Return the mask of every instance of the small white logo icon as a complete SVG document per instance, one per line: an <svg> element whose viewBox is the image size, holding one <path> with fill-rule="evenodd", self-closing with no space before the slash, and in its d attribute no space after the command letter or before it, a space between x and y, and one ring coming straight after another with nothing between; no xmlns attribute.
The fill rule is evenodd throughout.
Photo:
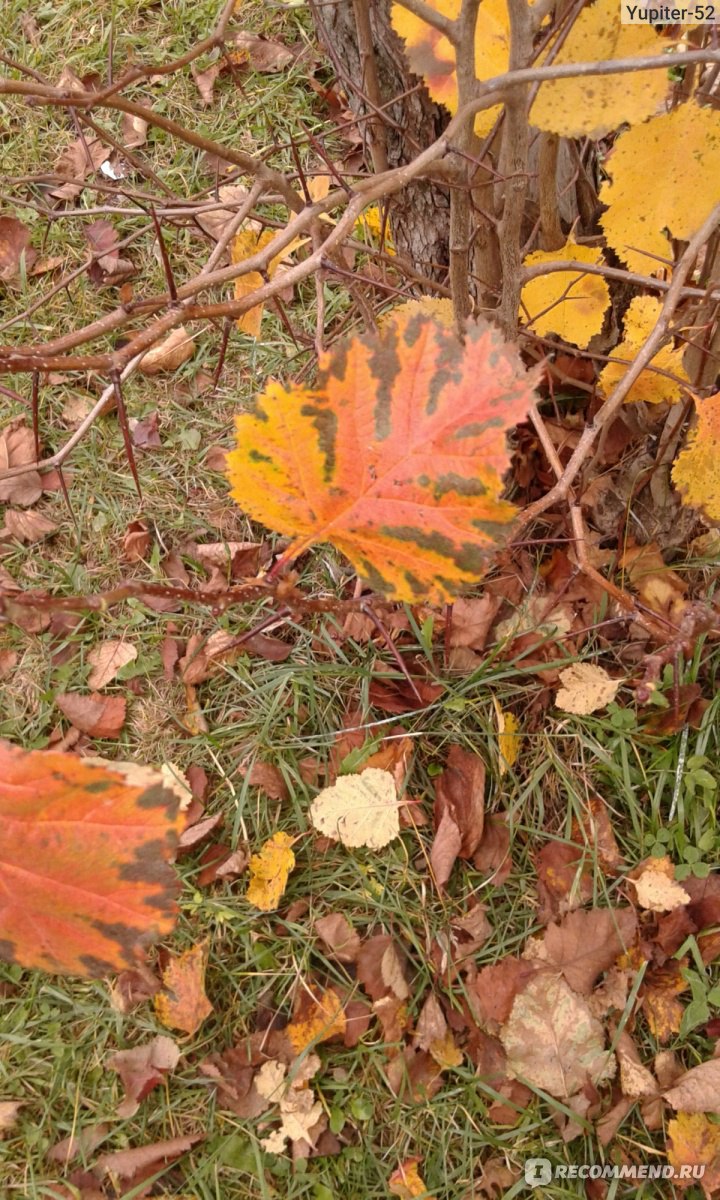
<svg viewBox="0 0 720 1200"><path fill-rule="evenodd" d="M543 1158L533 1158L526 1160L524 1165L525 1183L530 1187L537 1187L547 1185L552 1181L552 1166L550 1160Z"/></svg>

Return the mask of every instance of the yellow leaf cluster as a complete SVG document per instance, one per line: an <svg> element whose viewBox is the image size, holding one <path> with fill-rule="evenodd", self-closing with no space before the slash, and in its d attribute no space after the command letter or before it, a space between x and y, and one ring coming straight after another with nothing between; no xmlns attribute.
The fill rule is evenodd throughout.
<svg viewBox="0 0 720 1200"><path fill-rule="evenodd" d="M288 877L295 864L295 857L291 848L294 839L281 831L264 843L259 853L251 857L249 868L250 880L246 896L248 903L263 911L272 911L277 907L287 885Z"/></svg>
<svg viewBox="0 0 720 1200"><path fill-rule="evenodd" d="M612 179L602 185L599 197L607 209L600 221L608 242L631 269L647 274L658 270L658 260L673 259L673 251L667 236L687 240L696 232L717 202L720 171L720 113L690 101L667 114L658 116L646 124L629 129L618 138L606 166Z"/></svg>
<svg viewBox="0 0 720 1200"><path fill-rule="evenodd" d="M236 264L243 262L256 254L270 243L276 235L276 230L267 230L258 233L251 225L237 233L231 244L231 263ZM253 307L237 318L237 327L243 332L255 338L259 336L264 308L264 303ZM243 299L262 286L265 281L259 271L250 271L234 280L234 299ZM272 279L281 263L301 244L301 239L295 239L270 261L267 268L267 277Z"/></svg>
<svg viewBox="0 0 720 1200"><path fill-rule="evenodd" d="M601 331L605 314L610 302L610 295L607 283L601 276L569 270L550 273L531 279L521 291L521 305L528 314L528 323L541 337L551 332L583 349L587 347L591 339ZM533 266L558 260L577 261L597 266L603 262L601 249L578 244L570 237L565 246L557 251L536 251L527 256L524 266Z"/></svg>
<svg viewBox="0 0 720 1200"><path fill-rule="evenodd" d="M592 75L543 82L531 110L530 119L533 125L565 136L597 138L625 123L635 125L658 112L668 90L667 70L662 69L607 76ZM624 25L619 22L617 0L596 0L591 6L582 10L552 63L558 65L655 55L660 55L667 46L650 25Z"/></svg>
<svg viewBox="0 0 720 1200"><path fill-rule="evenodd" d="M697 416L697 426L690 433L687 446L678 457L673 467L672 478L686 504L700 508L711 521L720 520L720 392L706 399L696 400Z"/></svg>
<svg viewBox="0 0 720 1200"><path fill-rule="evenodd" d="M454 50L448 39L399 4L393 2L391 15L394 30L405 42L407 57L413 71L422 77L433 99L455 114L458 107L458 92ZM477 78L483 80L504 74L509 67L509 24L506 0L483 0L479 12L475 33L475 69ZM491 130L499 114L499 106L478 113L475 124L476 133L482 137ZM462 0L429 0L429 6L450 19L456 19L460 13Z"/></svg>
<svg viewBox="0 0 720 1200"><path fill-rule="evenodd" d="M683 367L683 349L675 349L670 345L666 345L654 356L650 365L657 370L644 370L632 387L626 398L626 402L643 401L656 404L663 402L675 403L678 399L681 384L675 379L659 374L658 370L669 373L681 381L688 380ZM624 316L624 338L612 352L613 356L631 363L657 322L662 306L659 300L650 296L634 296ZM599 388L607 397L624 376L629 367L625 362L609 362L599 377Z"/></svg>

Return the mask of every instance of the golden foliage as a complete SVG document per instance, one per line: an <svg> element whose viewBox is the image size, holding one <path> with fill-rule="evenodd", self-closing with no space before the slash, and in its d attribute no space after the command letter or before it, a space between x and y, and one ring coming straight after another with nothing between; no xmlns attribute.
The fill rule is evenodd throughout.
<svg viewBox="0 0 720 1200"><path fill-rule="evenodd" d="M551 273L531 279L522 289L521 303L529 316L528 323L541 337L551 332L581 348L586 348L593 337L602 330L605 313L610 303L610 292L606 282L601 276L570 270ZM602 249L578 244L570 237L562 249L555 251L535 251L526 258L524 265L529 266L561 260L578 261L594 265L603 264Z"/></svg>
<svg viewBox="0 0 720 1200"><path fill-rule="evenodd" d="M598 384L606 397L620 381L657 322L662 306L657 298L646 295L633 297L623 319L625 337L612 352L613 356L628 362L609 362L600 375ZM650 365L657 370L644 370L634 384L625 398L626 402L644 401L648 403L675 402L679 399L680 383L664 375L658 374L659 370L668 372L682 380L688 379L683 367L684 349L674 349L670 343L661 349L653 358Z"/></svg>
<svg viewBox="0 0 720 1200"><path fill-rule="evenodd" d="M448 39L397 3L392 4L392 23L396 33L404 40L407 56L412 70L423 78L432 98L454 114L458 109L458 94L454 50ZM483 80L504 74L509 67L509 26L506 0L483 0L479 12L475 33L475 66L477 78ZM491 130L499 114L499 106L478 113L475 124L476 133L482 136ZM431 7L450 19L456 19L461 10L461 0L429 0Z"/></svg>
<svg viewBox="0 0 720 1200"><path fill-rule="evenodd" d="M246 896L247 902L262 911L271 911L277 908L287 885L289 875L295 864L295 857L291 848L294 839L284 832L278 832L263 844L259 854L252 856L249 865L250 880Z"/></svg>
<svg viewBox="0 0 720 1200"><path fill-rule="evenodd" d="M606 164L611 180L604 183L599 194L600 201L609 207L600 221L607 241L631 269L647 274L659 269L658 259L672 259L673 253L665 228L673 238L687 240L699 229L717 201L717 181L720 176L720 113L689 100L670 113L657 117L620 135Z"/></svg>
<svg viewBox="0 0 720 1200"><path fill-rule="evenodd" d="M696 399L697 425L690 433L686 447L677 458L672 471L673 482L680 492L684 503L700 508L711 521L720 520L720 392L703 400Z"/></svg>
<svg viewBox="0 0 720 1200"><path fill-rule="evenodd" d="M564 136L598 138L621 124L635 125L658 112L668 90L667 70L662 69L607 76L596 75L543 82L530 112L531 124ZM619 20L616 0L597 0L581 11L552 63L558 65L654 55L659 55L668 47L667 39L661 39L650 25L622 25Z"/></svg>

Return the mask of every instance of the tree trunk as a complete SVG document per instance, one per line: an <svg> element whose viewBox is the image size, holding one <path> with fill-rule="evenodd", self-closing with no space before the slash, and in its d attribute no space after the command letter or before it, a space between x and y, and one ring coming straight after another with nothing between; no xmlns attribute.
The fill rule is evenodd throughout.
<svg viewBox="0 0 720 1200"><path fill-rule="evenodd" d="M373 90L360 47L354 0L321 0L311 6L318 37L332 62L355 115L369 118L359 126L366 132L368 159L373 161L371 138L375 138L384 149L389 167L393 168L411 161L441 134L449 119L445 109L433 103L420 80L409 72L401 43L390 25L390 0L367 0L380 103L386 116L382 130L372 121L373 105L367 101ZM392 200L391 226L397 251L407 258L418 273L435 280L443 279L447 273L449 225L449 195L446 189L430 180L412 183Z"/></svg>

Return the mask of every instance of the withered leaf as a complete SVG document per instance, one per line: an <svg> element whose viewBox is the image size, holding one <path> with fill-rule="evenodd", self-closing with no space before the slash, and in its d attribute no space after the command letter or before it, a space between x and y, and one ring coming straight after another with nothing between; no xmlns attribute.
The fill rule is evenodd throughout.
<svg viewBox="0 0 720 1200"><path fill-rule="evenodd" d="M154 1006L159 1019L166 1026L179 1029L191 1035L195 1033L202 1023L213 1012L213 1007L207 997L204 984L208 953L208 942L200 942L178 956L172 956L163 971L164 990L154 996Z"/></svg>
<svg viewBox="0 0 720 1200"><path fill-rule="evenodd" d="M31 237L31 231L20 219L5 216L0 218L0 280L9 281L20 274L21 262L24 257L26 271L29 271L36 256L30 245Z"/></svg>
<svg viewBox="0 0 720 1200"><path fill-rule="evenodd" d="M100 643L87 653L87 661L93 669L88 677L88 686L94 691L100 690L113 680L122 668L137 658L137 648L123 639L111 639Z"/></svg>
<svg viewBox="0 0 720 1200"><path fill-rule="evenodd" d="M330 913L316 919L314 924L316 932L325 944L332 957L343 963L352 963L356 961L360 948L360 937L342 913Z"/></svg>
<svg viewBox="0 0 720 1200"><path fill-rule="evenodd" d="M634 936L637 924L634 912L629 909L607 909L577 910L566 915L561 922L548 926L544 939L548 963L559 969L570 986L576 991L584 995L590 994L600 974L607 970L630 944Z"/></svg>
<svg viewBox="0 0 720 1200"><path fill-rule="evenodd" d="M454 744L450 749L445 769L437 780L434 811L438 830L444 815L449 815L459 830L461 838L459 853L464 858L471 857L480 843L484 824L484 793L486 769L481 756Z"/></svg>
<svg viewBox="0 0 720 1200"><path fill-rule="evenodd" d="M155 1086L162 1082L164 1075L173 1070L179 1061L181 1054L180 1049L172 1039L166 1036L160 1035L148 1043L129 1050L118 1051L108 1057L107 1065L120 1076L125 1092L125 1097L118 1106L116 1114L120 1117L130 1117L137 1111L141 1102Z"/></svg>
<svg viewBox="0 0 720 1200"><path fill-rule="evenodd" d="M92 691L88 696L77 693L60 693L56 695L55 702L65 716L78 729L92 737L113 738L118 736L126 718L126 701L123 697L106 696Z"/></svg>

